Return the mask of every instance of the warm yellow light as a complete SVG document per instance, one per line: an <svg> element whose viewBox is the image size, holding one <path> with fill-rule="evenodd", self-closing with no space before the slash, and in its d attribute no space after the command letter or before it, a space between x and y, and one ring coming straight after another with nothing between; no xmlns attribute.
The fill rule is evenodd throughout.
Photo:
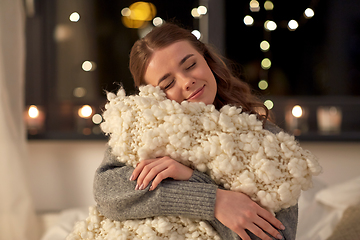
<svg viewBox="0 0 360 240"><path fill-rule="evenodd" d="M38 108L34 105L32 105L29 107L28 114L30 118L37 118L39 116L39 112Z"/></svg>
<svg viewBox="0 0 360 240"><path fill-rule="evenodd" d="M193 8L191 12L191 15L195 18L199 18L200 16L200 15L197 8Z"/></svg>
<svg viewBox="0 0 360 240"><path fill-rule="evenodd" d="M204 6L200 6L197 8L197 12L200 14L198 15L205 15L207 12L207 8Z"/></svg>
<svg viewBox="0 0 360 240"><path fill-rule="evenodd" d="M266 80L262 80L258 83L258 87L262 90L266 90L268 87L268 82Z"/></svg>
<svg viewBox="0 0 360 240"><path fill-rule="evenodd" d="M253 24L254 22L254 20L251 16L247 15L246 15L243 20L244 24L249 26Z"/></svg>
<svg viewBox="0 0 360 240"><path fill-rule="evenodd" d="M269 20L267 20L264 24L265 29L269 31L273 31L277 28L277 24L273 21Z"/></svg>
<svg viewBox="0 0 360 240"><path fill-rule="evenodd" d="M266 70L270 68L271 67L271 63L270 59L266 58L264 58L261 62L261 67Z"/></svg>
<svg viewBox="0 0 360 240"><path fill-rule="evenodd" d="M70 16L70 18L69 16L70 21L74 22L78 22L80 18L80 17L79 13L75 12L73 12Z"/></svg>
<svg viewBox="0 0 360 240"><path fill-rule="evenodd" d="M85 71L94 71L96 68L96 63L91 61L84 61L82 65L82 69Z"/></svg>
<svg viewBox="0 0 360 240"><path fill-rule="evenodd" d="M292 111L292 115L297 118L301 117L303 113L303 111L301 107L302 106L297 105L293 107Z"/></svg>
<svg viewBox="0 0 360 240"><path fill-rule="evenodd" d="M288 23L288 29L291 31L295 31L298 27L299 25L297 21L295 20L290 20Z"/></svg>
<svg viewBox="0 0 360 240"><path fill-rule="evenodd" d="M256 12L260 11L260 6L258 1L256 0L251 0L249 4L250 5L250 9L252 12Z"/></svg>
<svg viewBox="0 0 360 240"><path fill-rule="evenodd" d="M81 107L78 111L78 115L82 118L87 118L91 116L92 112L92 108L88 105L85 105Z"/></svg>
<svg viewBox="0 0 360 240"><path fill-rule="evenodd" d="M154 5L152 3L148 2L136 2L129 6L129 8L131 12L130 17L132 20L147 21L151 21L156 15L156 9Z"/></svg>
<svg viewBox="0 0 360 240"><path fill-rule="evenodd" d="M153 3L147 2L136 2L132 4L131 4L128 9L124 8L122 11L122 21L124 25L128 28L140 28L144 26L146 22L150 21L154 20L153 19L156 15L156 8Z"/></svg>
<svg viewBox="0 0 360 240"><path fill-rule="evenodd" d="M270 48L270 45L268 41L264 40L260 43L260 48L263 52L267 52Z"/></svg>
<svg viewBox="0 0 360 240"><path fill-rule="evenodd" d="M314 9L308 8L304 11L304 16L307 18L312 18L314 15L314 11L312 10Z"/></svg>
<svg viewBox="0 0 360 240"><path fill-rule="evenodd" d="M273 101L269 100L266 100L264 103L264 104L269 110L273 108L274 106L274 105Z"/></svg>
<svg viewBox="0 0 360 240"><path fill-rule="evenodd" d="M265 1L264 6L265 10L269 11L272 10L273 10L274 6L274 4L270 1Z"/></svg>
<svg viewBox="0 0 360 240"><path fill-rule="evenodd" d="M93 123L96 124L100 124L103 120L102 116L99 114L94 114L92 118Z"/></svg>

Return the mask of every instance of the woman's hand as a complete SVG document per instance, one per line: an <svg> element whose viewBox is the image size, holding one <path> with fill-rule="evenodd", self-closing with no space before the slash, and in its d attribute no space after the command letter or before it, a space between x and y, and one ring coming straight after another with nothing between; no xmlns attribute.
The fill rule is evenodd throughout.
<svg viewBox="0 0 360 240"><path fill-rule="evenodd" d="M285 229L281 222L277 219L269 212L250 199L248 196L242 193L218 189L216 195L215 212L215 216L219 221L239 235L244 240L251 240L245 229L251 232L263 240L272 240L265 232L266 232L278 239L282 239L281 235L276 228L283 230Z"/></svg>
<svg viewBox="0 0 360 240"><path fill-rule="evenodd" d="M150 190L154 190L160 182L164 179L168 178L172 178L176 180L189 180L193 173L192 169L176 161L169 157L165 156L160 158L143 160L136 166L129 180L137 180L136 190L141 190L145 189L152 179L153 181Z"/></svg>

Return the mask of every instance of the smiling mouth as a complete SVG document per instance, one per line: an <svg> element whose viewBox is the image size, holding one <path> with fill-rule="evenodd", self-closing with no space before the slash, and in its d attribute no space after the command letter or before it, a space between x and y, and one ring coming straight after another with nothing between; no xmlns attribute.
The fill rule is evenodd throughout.
<svg viewBox="0 0 360 240"><path fill-rule="evenodd" d="M199 89L197 90L188 97L187 100L189 100L193 98L196 98L199 93L204 89L205 85L203 86Z"/></svg>

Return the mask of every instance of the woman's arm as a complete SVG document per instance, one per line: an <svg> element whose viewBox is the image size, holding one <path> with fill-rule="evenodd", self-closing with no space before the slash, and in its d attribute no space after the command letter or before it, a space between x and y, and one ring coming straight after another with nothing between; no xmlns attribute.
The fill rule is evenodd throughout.
<svg viewBox="0 0 360 240"><path fill-rule="evenodd" d="M189 181L176 181L168 179L162 181L153 191L149 191L150 184L143 190L135 190L136 181L129 181L130 177L134 171L133 167L126 166L120 162L111 153L109 148L105 154L104 160L96 172L94 183L94 196L97 203L99 211L105 216L111 219L115 220L136 219L164 215L179 215L191 218L196 218L206 220L213 220L217 186L212 181L206 174L196 171L195 170Z"/></svg>

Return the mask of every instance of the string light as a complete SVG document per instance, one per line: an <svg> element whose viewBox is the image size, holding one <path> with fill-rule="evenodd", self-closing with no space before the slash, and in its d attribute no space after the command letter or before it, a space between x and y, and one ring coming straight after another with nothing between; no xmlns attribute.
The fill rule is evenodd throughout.
<svg viewBox="0 0 360 240"><path fill-rule="evenodd" d="M274 4L270 1L265 1L264 6L265 10L269 11L273 10L274 6Z"/></svg>
<svg viewBox="0 0 360 240"><path fill-rule="evenodd" d="M266 90L268 87L268 82L266 80L262 80L258 83L258 87L262 90Z"/></svg>
<svg viewBox="0 0 360 240"><path fill-rule="evenodd" d="M247 15L246 15L243 20L245 24L245 25L249 26L253 25L254 21L254 20L251 16Z"/></svg>
<svg viewBox="0 0 360 240"><path fill-rule="evenodd" d="M70 16L70 18L69 16L70 21L74 22L78 22L80 20L80 16L79 13L75 12L73 12Z"/></svg>
<svg viewBox="0 0 360 240"><path fill-rule="evenodd" d="M260 5L258 1L256 0L251 0L249 4L250 6L250 11L255 12L259 12L260 10Z"/></svg>
<svg viewBox="0 0 360 240"><path fill-rule="evenodd" d="M268 21L265 21L264 26L265 29L269 31L273 31L276 30L277 26L277 25L274 21L270 20L266 20Z"/></svg>
<svg viewBox="0 0 360 240"><path fill-rule="evenodd" d="M309 8L307 8L304 12L305 19L306 18L312 18L314 15L315 14L313 9Z"/></svg>
<svg viewBox="0 0 360 240"><path fill-rule="evenodd" d="M288 29L291 31L295 31L298 27L299 25L297 21L295 20L290 20L288 23Z"/></svg>
<svg viewBox="0 0 360 240"><path fill-rule="evenodd" d="M264 103L264 104L270 111L274 106L274 105L273 101L269 100L266 100Z"/></svg>
<svg viewBox="0 0 360 240"><path fill-rule="evenodd" d="M270 47L270 45L268 41L264 40L260 43L260 49L264 52L265 52L269 51Z"/></svg>
<svg viewBox="0 0 360 240"><path fill-rule="evenodd" d="M199 40L201 36L201 33L197 30L193 30L191 33Z"/></svg>
<svg viewBox="0 0 360 240"><path fill-rule="evenodd" d="M267 20L266 22L265 20L264 26L265 30L269 31L273 31L277 29L277 24L276 22L271 20ZM299 26L299 22L302 22L303 25L306 21L297 21L293 19L289 21L287 26L288 30L292 31L296 30ZM260 6L258 1L256 0L251 0L249 4L250 7L250 11L255 12L261 11L260 10ZM303 17L304 15L305 19L309 19L313 17L315 14L314 10L311 8L305 8L307 9L303 12ZM246 15L243 20L244 24L248 26L252 26L254 24L254 20L250 15ZM274 9L274 3L271 1L265 1L264 6L265 11L270 11ZM282 27L286 27L281 24L280 25Z"/></svg>

